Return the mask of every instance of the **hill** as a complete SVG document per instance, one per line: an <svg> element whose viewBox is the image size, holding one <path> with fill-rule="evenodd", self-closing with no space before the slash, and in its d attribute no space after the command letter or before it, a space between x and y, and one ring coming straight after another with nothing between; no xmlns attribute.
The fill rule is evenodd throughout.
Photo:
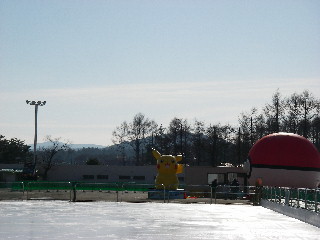
<svg viewBox="0 0 320 240"><path fill-rule="evenodd" d="M106 148L107 146L92 144L69 144L70 148L76 150L84 148L100 148L98 149ZM44 148L42 147L46 148L52 146L52 144L49 140L48 142L38 143L37 144L37 149L40 148ZM30 150L33 151L34 146L33 144L29 144L30 148L31 146Z"/></svg>

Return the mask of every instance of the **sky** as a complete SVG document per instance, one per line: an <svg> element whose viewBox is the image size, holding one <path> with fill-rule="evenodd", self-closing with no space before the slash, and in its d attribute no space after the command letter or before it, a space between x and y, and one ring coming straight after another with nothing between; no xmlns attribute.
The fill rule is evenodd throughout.
<svg viewBox="0 0 320 240"><path fill-rule="evenodd" d="M260 109L271 101L272 95L278 90L284 97L308 89L316 98L320 98L320 0L300 0L238 1L198 0L126 0L0 0L0 133L7 138L18 138L32 145L34 137L34 107L26 104L26 100L47 101L46 105L38 108L38 142L43 142L46 135L67 140L75 144L87 144L112 145L112 131L124 121L130 122L136 114L141 112L148 118L166 127L174 117L186 119L191 123L196 119L209 124L225 124L238 125L238 116L254 107Z"/></svg>

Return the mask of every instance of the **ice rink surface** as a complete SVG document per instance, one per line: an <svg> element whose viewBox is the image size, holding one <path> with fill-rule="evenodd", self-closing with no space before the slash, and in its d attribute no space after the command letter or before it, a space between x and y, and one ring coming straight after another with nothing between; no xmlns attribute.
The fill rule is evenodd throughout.
<svg viewBox="0 0 320 240"><path fill-rule="evenodd" d="M297 239L320 239L320 228L310 225L259 206L241 205L226 205L159 203L127 203L105 202L83 202L49 201L1 201L0 206L0 239L123 239L211 239L284 239L288 240Z"/></svg>

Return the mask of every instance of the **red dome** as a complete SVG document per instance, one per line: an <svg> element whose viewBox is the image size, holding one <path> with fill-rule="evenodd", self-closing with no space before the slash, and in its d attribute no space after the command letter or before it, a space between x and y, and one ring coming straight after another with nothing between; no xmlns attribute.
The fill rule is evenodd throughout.
<svg viewBox="0 0 320 240"><path fill-rule="evenodd" d="M303 170L303 169L316 168L318 171L320 168L320 155L318 151L315 147L310 141L303 137L295 134L285 133L276 133L274 134L268 135L262 138L254 144L249 153L250 161L252 165L270 167L290 167Z"/></svg>

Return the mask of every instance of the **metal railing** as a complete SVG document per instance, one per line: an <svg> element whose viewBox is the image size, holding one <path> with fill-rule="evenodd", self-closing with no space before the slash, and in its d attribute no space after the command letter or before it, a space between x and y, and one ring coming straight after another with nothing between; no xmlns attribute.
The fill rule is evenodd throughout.
<svg viewBox="0 0 320 240"><path fill-rule="evenodd" d="M320 189L296 188L274 187L263 187L263 199L274 202L280 204L289 206L297 208L301 208L312 211L319 212L320 196Z"/></svg>
<svg viewBox="0 0 320 240"><path fill-rule="evenodd" d="M143 184L131 182L120 182L114 183L106 182L102 183L82 182L52 182L30 181L28 182L0 183L0 190L5 187L7 192L13 191L22 194L21 198L27 200L43 199L52 200L86 201L102 200L119 202L124 201L143 201L152 200L151 195L154 194L157 196L156 200L163 200L163 202L184 201L180 199L186 199L185 201L203 202L212 204L212 202L216 204L218 199L227 200L248 200L254 203L257 195L257 191L255 187L249 186L242 186L220 185L216 186L206 185L181 185L182 189L174 190L170 190L170 185L167 190L163 184L161 184L158 190L154 184ZM11 198L8 194L2 198L0 192L0 199ZM19 199L18 195L13 199Z"/></svg>

